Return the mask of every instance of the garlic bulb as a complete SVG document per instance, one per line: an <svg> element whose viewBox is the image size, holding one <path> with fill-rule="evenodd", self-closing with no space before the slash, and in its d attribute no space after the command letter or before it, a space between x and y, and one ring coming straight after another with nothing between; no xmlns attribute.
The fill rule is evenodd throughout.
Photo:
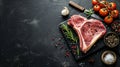
<svg viewBox="0 0 120 67"><path fill-rule="evenodd" d="M69 13L69 9L67 7L63 7L65 8L61 11L61 13L63 16L67 16Z"/></svg>

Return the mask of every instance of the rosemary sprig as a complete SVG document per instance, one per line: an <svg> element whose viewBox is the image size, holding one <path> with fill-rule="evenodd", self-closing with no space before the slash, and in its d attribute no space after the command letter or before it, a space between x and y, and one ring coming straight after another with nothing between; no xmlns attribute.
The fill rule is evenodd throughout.
<svg viewBox="0 0 120 67"><path fill-rule="evenodd" d="M90 17L94 12L93 9L88 9L90 10L85 10L84 13L88 16L86 17Z"/></svg>
<svg viewBox="0 0 120 67"><path fill-rule="evenodd" d="M78 37L76 35L75 37L72 31L68 26L69 25L61 24L61 28L62 28L64 33L68 39L72 40L73 43L77 43L78 41ZM77 46L76 50L76 54L79 56L80 55L80 51L78 45L75 46Z"/></svg>
<svg viewBox="0 0 120 67"><path fill-rule="evenodd" d="M69 25L62 24L61 27L63 29L64 33L68 39L72 40L73 43L77 43L78 41L78 37L74 36L73 32L72 31L68 26Z"/></svg>

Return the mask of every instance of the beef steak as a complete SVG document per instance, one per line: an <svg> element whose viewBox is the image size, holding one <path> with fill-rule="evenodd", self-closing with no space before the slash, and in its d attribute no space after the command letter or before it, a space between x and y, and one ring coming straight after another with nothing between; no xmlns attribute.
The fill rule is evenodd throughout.
<svg viewBox="0 0 120 67"><path fill-rule="evenodd" d="M67 24L73 28L76 32L79 38L80 46L81 51L83 51L85 53L93 46L95 42L99 39L106 33L106 29L104 25L103 25L101 21L94 19L88 19L82 16L78 15L75 15L71 16L72 17L68 20Z"/></svg>

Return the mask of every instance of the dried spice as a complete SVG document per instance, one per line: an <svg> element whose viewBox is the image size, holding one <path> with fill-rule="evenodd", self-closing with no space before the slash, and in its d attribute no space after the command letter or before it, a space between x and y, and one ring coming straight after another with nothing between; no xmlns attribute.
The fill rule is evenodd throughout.
<svg viewBox="0 0 120 67"><path fill-rule="evenodd" d="M112 29L116 32L120 33L120 21L116 22L113 22L111 25Z"/></svg>
<svg viewBox="0 0 120 67"><path fill-rule="evenodd" d="M76 49L77 48L76 45L72 45L71 47L72 49Z"/></svg>
<svg viewBox="0 0 120 67"><path fill-rule="evenodd" d="M58 46L56 43L55 45L56 49Z"/></svg>
<svg viewBox="0 0 120 67"><path fill-rule="evenodd" d="M60 48L61 49L65 48L64 47L63 44Z"/></svg>
<svg viewBox="0 0 120 67"><path fill-rule="evenodd" d="M66 49L65 46L61 43L64 43L62 41L63 37L57 37L59 38L56 37L54 38L50 39L55 42L53 42L53 43L55 47L55 48L59 48L61 50L65 50L65 57L69 57L70 56L70 52L67 47ZM75 48L74 46L73 48Z"/></svg>
<svg viewBox="0 0 120 67"><path fill-rule="evenodd" d="M93 58L89 58L88 61L90 63L94 63L95 61Z"/></svg>
<svg viewBox="0 0 120 67"><path fill-rule="evenodd" d="M76 49L72 49L72 52L75 56L76 54Z"/></svg>
<svg viewBox="0 0 120 67"><path fill-rule="evenodd" d="M106 45L112 48L113 47L117 46L119 43L119 36L117 34L113 33L109 33L104 37L104 41Z"/></svg>
<svg viewBox="0 0 120 67"><path fill-rule="evenodd" d="M65 56L65 57L69 57L70 56L70 52L68 51L66 51Z"/></svg>

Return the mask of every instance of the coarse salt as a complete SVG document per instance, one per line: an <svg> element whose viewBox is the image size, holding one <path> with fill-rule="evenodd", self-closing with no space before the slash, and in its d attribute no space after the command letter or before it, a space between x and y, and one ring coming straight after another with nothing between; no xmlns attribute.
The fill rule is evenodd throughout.
<svg viewBox="0 0 120 67"><path fill-rule="evenodd" d="M109 53L110 54L105 55L104 60L104 61L109 63L113 63L115 58L114 57L113 55Z"/></svg>

